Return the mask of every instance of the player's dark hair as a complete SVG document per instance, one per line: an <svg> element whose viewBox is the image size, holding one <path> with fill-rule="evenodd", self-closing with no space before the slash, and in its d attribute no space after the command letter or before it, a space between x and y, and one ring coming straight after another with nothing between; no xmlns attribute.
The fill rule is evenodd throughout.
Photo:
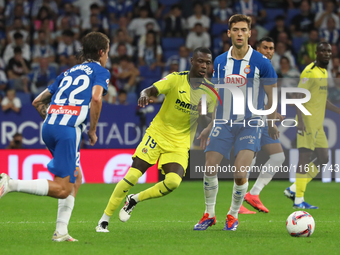
<svg viewBox="0 0 340 255"><path fill-rule="evenodd" d="M241 14L236 14L232 16L231 16L228 22L229 28L230 29L231 29L232 25L239 22L246 22L248 25L249 31L251 28L251 17Z"/></svg>
<svg viewBox="0 0 340 255"><path fill-rule="evenodd" d="M269 37L270 36L266 36L262 38L258 41L257 47L261 47L259 46L263 43L262 42L266 41L264 42L273 42L274 44L274 42L273 38Z"/></svg>
<svg viewBox="0 0 340 255"><path fill-rule="evenodd" d="M316 52L317 51L319 51L321 46L324 45L330 45L330 46L332 45L328 42L324 41L320 42L317 44Z"/></svg>
<svg viewBox="0 0 340 255"><path fill-rule="evenodd" d="M212 54L209 48L205 47L200 47L196 48L193 52L193 57L198 55L196 54L199 52L209 54L213 55Z"/></svg>
<svg viewBox="0 0 340 255"><path fill-rule="evenodd" d="M82 61L91 60L95 61L99 61L100 57L100 51L106 52L108 49L108 44L110 41L108 37L104 34L99 32L89 32L82 40L83 49L77 54L77 58Z"/></svg>

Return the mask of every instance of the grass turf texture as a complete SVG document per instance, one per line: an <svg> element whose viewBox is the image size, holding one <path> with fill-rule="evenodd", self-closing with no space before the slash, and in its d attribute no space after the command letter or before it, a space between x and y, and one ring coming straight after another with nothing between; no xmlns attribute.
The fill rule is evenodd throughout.
<svg viewBox="0 0 340 255"><path fill-rule="evenodd" d="M115 185L95 184L88 184L82 185L76 198L75 207L70 221L69 234L80 241L76 243L55 243L51 241L52 236L55 226L57 207L57 200L46 197L38 197L25 194L11 193L0 200L0 254L143 254L276 254L337 254L340 235L338 230L340 226L340 204L335 202L340 185L336 183L325 184L318 181L309 182L306 196L306 201L321 208L317 210L308 210L314 218L316 223L316 230L310 238L295 238L288 235L285 226L286 218L293 212L292 201L283 195L283 190L290 185L287 181L274 181L267 186L261 194L261 199L265 206L270 210L269 214L261 213L254 215L239 215L240 224L236 232L222 231L231 200L232 181L220 181L216 210L217 224L204 231L193 231L193 226L199 221L204 211L204 205L203 186L201 181L182 183L178 190L165 197L143 202L137 205L129 221L125 223L120 222L118 218L118 209L114 214L109 225L110 233L96 233L95 228ZM150 186L146 184L136 185L130 192L136 193ZM247 208L252 209L249 205L243 202ZM254 182L250 182L250 188Z"/></svg>

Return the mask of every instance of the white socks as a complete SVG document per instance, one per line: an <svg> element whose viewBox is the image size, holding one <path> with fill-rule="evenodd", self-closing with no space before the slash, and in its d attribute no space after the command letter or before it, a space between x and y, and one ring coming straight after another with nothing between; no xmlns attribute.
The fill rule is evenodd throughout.
<svg viewBox="0 0 340 255"><path fill-rule="evenodd" d="M70 195L65 199L58 199L58 213L57 218L56 231L58 231L60 235L64 235L68 233L68 229L67 229L74 205L75 199L72 195Z"/></svg>
<svg viewBox="0 0 340 255"><path fill-rule="evenodd" d="M276 172L275 170L279 170L278 168L282 165L285 159L284 153L282 152L270 155L269 160L264 164L260 173L254 185L250 191L251 196L252 195L259 195L262 190L272 179Z"/></svg>
<svg viewBox="0 0 340 255"><path fill-rule="evenodd" d="M296 192L296 186L295 181L290 187L290 189L292 192Z"/></svg>
<svg viewBox="0 0 340 255"><path fill-rule="evenodd" d="M99 224L104 221L107 222L109 222L110 218L111 217L107 215L106 216L105 211L98 223Z"/></svg>
<svg viewBox="0 0 340 255"><path fill-rule="evenodd" d="M20 192L32 194L42 196L46 196L48 193L49 189L49 185L47 180L46 179L28 180L14 180L10 179L9 182L9 186L10 192Z"/></svg>
<svg viewBox="0 0 340 255"><path fill-rule="evenodd" d="M211 218L215 216L215 209L216 199L218 191L218 180L217 175L213 176L208 176L204 175L204 181L203 179L205 199L206 208L205 213L207 213L209 214L209 218Z"/></svg>
<svg viewBox="0 0 340 255"><path fill-rule="evenodd" d="M238 217L238 212L243 202L243 200L248 188L248 180L246 183L242 185L238 185L234 182L232 198L232 203L229 211L228 214L232 215L236 220Z"/></svg>
<svg viewBox="0 0 340 255"><path fill-rule="evenodd" d="M304 202L304 197L295 197L294 204L299 204L303 202Z"/></svg>

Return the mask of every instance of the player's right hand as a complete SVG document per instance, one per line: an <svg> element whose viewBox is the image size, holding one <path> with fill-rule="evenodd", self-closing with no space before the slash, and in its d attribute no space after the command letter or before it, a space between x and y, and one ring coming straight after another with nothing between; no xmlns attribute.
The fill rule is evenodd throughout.
<svg viewBox="0 0 340 255"><path fill-rule="evenodd" d="M89 131L88 134L89 139L91 147L92 146L94 146L97 141L98 138L97 137L96 133L91 131Z"/></svg>
<svg viewBox="0 0 340 255"><path fill-rule="evenodd" d="M200 146L204 151L205 149L207 144L207 140L209 136L211 129L209 126L202 131L197 139L200 140L201 140L200 142Z"/></svg>
<svg viewBox="0 0 340 255"><path fill-rule="evenodd" d="M270 137L274 140L278 139L279 137L279 132L276 125L274 124L273 126L269 125L268 128L268 133Z"/></svg>
<svg viewBox="0 0 340 255"><path fill-rule="evenodd" d="M303 121L299 121L301 122L298 122L297 129L297 133L302 136L304 136L304 132L306 132L306 128Z"/></svg>
<svg viewBox="0 0 340 255"><path fill-rule="evenodd" d="M153 100L149 98L149 97L145 95L141 95L139 99L138 100L138 105L139 107L143 107L143 108L149 104L151 102L153 102Z"/></svg>

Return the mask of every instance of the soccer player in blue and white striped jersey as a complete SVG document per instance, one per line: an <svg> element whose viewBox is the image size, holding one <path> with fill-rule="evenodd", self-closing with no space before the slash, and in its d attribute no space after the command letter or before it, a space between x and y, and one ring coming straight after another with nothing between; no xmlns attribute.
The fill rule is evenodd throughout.
<svg viewBox="0 0 340 255"><path fill-rule="evenodd" d="M68 225L74 205L75 197L82 182L82 174L79 168L81 134L84 130L86 126L88 113L90 108L90 127L88 133L90 143L93 147L97 140L96 129L102 106L102 95L106 92L110 77L109 71L104 68L108 58L109 44L109 40L107 36L98 32L93 32L86 35L83 40L83 48L81 56L84 62L70 69L59 75L55 82L44 91L34 100L33 105L44 120L42 131L42 138L54 158L48 163L47 167L50 172L56 176L53 182L45 179L29 180L11 180L7 174L0 174L0 198L9 192L22 192L37 195L54 197L59 199L58 207L57 224L52 240L57 242L66 241L77 241L68 234Z"/></svg>
<svg viewBox="0 0 340 255"><path fill-rule="evenodd" d="M219 84L224 84L219 86L219 95L223 104L218 104L215 118L208 128L202 132L208 133L211 130L207 143L206 151L206 169L210 169L205 172L204 183L206 210L203 217L198 224L195 225L194 230L204 230L215 223L215 205L218 188L217 167L220 163L223 157L229 159L231 150L233 146L236 158L234 167L235 171L234 176L234 184L232 198L232 203L228 213L224 230L236 230L238 225L238 212L241 206L248 187L247 174L246 170L250 166L255 154L259 147L259 143L261 135L261 116L252 112L255 110L263 110L265 94L268 96L268 105L271 106L273 101L273 90L276 86L277 76L270 61L260 53L252 49L248 44L248 40L251 34L250 30L251 26L251 17L239 14L235 14L229 20L229 25L228 36L232 39L233 48L217 57L214 62L214 69L213 82ZM279 133L275 124L269 123L268 132L270 136L274 139L278 138ZM244 100L244 104L238 106L245 109L244 113L239 113L239 109L234 108L234 100L236 104L243 96ZM275 119L276 113L276 106L274 106L274 111L268 115L268 119ZM251 98L253 110L249 108L247 102L249 97ZM237 97L232 95L231 91L238 93Z"/></svg>

